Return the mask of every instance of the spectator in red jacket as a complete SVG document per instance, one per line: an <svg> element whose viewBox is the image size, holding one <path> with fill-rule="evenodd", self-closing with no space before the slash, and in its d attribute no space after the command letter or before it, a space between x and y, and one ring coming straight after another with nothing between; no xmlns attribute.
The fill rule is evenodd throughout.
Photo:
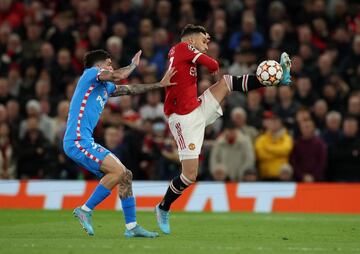
<svg viewBox="0 0 360 254"><path fill-rule="evenodd" d="M299 181L308 182L322 181L324 178L325 169L327 158L327 149L325 144L320 138L315 135L315 123L311 120L300 122L300 127L301 137L296 140L290 159L290 162L294 169L295 179Z"/></svg>

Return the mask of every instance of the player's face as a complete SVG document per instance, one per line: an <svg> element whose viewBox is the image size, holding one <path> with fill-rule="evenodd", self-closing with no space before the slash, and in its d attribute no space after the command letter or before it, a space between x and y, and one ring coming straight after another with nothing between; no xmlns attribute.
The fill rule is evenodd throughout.
<svg viewBox="0 0 360 254"><path fill-rule="evenodd" d="M104 69L109 71L113 71L112 62L110 58L109 58L105 60L100 62L98 65L99 65L100 69Z"/></svg>
<svg viewBox="0 0 360 254"><path fill-rule="evenodd" d="M202 33L198 33L193 36L193 46L201 52L203 53L207 51L208 49L208 44L209 40L207 36L206 35Z"/></svg>

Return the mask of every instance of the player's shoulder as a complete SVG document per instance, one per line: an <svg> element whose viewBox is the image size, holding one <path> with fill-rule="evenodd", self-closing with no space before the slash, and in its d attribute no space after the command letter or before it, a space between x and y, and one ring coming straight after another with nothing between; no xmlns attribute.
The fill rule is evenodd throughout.
<svg viewBox="0 0 360 254"><path fill-rule="evenodd" d="M187 55L190 53L195 53L195 54L199 52L195 47L190 44L186 42L180 42L172 47L169 52L169 56L176 56L174 55L181 56Z"/></svg>
<svg viewBox="0 0 360 254"><path fill-rule="evenodd" d="M86 68L83 73L83 76L87 77L91 77L93 76L97 77L95 76L99 73L100 69L96 67L92 67L90 68Z"/></svg>
<svg viewBox="0 0 360 254"><path fill-rule="evenodd" d="M186 42L181 42L176 45L175 46L180 49L183 50L188 51L192 51L196 53L198 51L195 47L190 44Z"/></svg>

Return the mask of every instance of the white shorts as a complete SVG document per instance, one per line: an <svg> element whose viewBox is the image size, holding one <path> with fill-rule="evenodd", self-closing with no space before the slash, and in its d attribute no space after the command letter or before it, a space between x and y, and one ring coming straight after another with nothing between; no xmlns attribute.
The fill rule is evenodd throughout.
<svg viewBox="0 0 360 254"><path fill-rule="evenodd" d="M175 113L171 114L168 120L169 127L177 143L180 161L188 159L195 159L199 156L203 142L204 138L205 127L213 123L218 118L223 115L222 109L220 105L217 101L212 94L208 88L199 98L201 101L201 105L188 114L184 115L180 115Z"/></svg>

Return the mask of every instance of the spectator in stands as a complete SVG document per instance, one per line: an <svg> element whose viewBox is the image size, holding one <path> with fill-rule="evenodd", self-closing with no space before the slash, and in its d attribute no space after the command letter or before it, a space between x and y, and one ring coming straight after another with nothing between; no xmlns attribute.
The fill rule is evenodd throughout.
<svg viewBox="0 0 360 254"><path fill-rule="evenodd" d="M326 116L328 112L328 109L326 101L322 99L318 99L314 104L313 109L312 116L315 122L317 127L321 130L322 130L325 128Z"/></svg>
<svg viewBox="0 0 360 254"><path fill-rule="evenodd" d="M326 145L320 138L315 135L315 123L311 120L306 120L301 122L300 123L300 128L301 136L295 142L293 150L290 158L290 162L294 169L294 174L297 181L307 182L324 181L326 162L327 164L327 149Z"/></svg>
<svg viewBox="0 0 360 254"><path fill-rule="evenodd" d="M262 35L258 32L256 31L257 27L256 28L257 25L256 20L252 12L247 12L243 14L242 18L242 22L241 31L240 31L233 33L230 39L229 46L229 50L230 48L233 52L238 47L243 48L245 48L241 46L244 46L248 48L258 49L262 47L264 43L264 39ZM250 45L245 45L245 40L248 40L250 43Z"/></svg>
<svg viewBox="0 0 360 254"><path fill-rule="evenodd" d="M164 107L162 102L161 101L161 95L160 91L156 90L157 91L152 91L148 93L147 93L146 97L147 99L147 103L143 106L140 109L140 115L142 119L148 119L153 120L157 118L161 118L165 119L163 108Z"/></svg>
<svg viewBox="0 0 360 254"><path fill-rule="evenodd" d="M9 84L11 84L9 88L9 94L13 97L17 97L19 96L22 85L22 79L20 71L20 67L16 65L12 65L14 66L11 66L7 75L7 79Z"/></svg>
<svg viewBox="0 0 360 254"><path fill-rule="evenodd" d="M22 179L40 179L45 177L51 171L54 161L52 157L53 153L51 149L52 148L40 128L39 123L40 125L39 119L33 116L31 116L27 119L26 130L23 137L20 141L21 147L18 152L18 167L17 169L18 177Z"/></svg>
<svg viewBox="0 0 360 254"><path fill-rule="evenodd" d="M118 158L122 161L124 156L123 153L124 148L123 146L124 130L123 126L118 127L110 126L105 129L105 136L104 134L105 140L105 147L106 147Z"/></svg>
<svg viewBox="0 0 360 254"><path fill-rule="evenodd" d="M52 92L54 96L59 96L57 95L62 94L65 92L66 86L69 82L73 80L76 75L76 73L74 69L71 64L71 53L68 49L64 48L60 49L57 55L57 63L51 73L52 81Z"/></svg>
<svg viewBox="0 0 360 254"><path fill-rule="evenodd" d="M296 84L296 89L294 97L295 102L296 101L303 106L307 107L311 107L318 98L316 92L312 90L312 85L311 80L310 78L306 76L302 76L297 79Z"/></svg>
<svg viewBox="0 0 360 254"><path fill-rule="evenodd" d="M277 103L277 87L273 86L270 86L265 89L263 98L262 99L262 104L264 109L270 111L272 111L276 105Z"/></svg>
<svg viewBox="0 0 360 254"><path fill-rule="evenodd" d="M7 79L5 78L0 78L0 104L5 104L10 100L15 98L9 93L9 83Z"/></svg>
<svg viewBox="0 0 360 254"><path fill-rule="evenodd" d="M89 46L89 50L103 49L105 46L104 39L103 41L102 34L102 30L100 26L95 24L92 24L88 29L87 34Z"/></svg>
<svg viewBox="0 0 360 254"><path fill-rule="evenodd" d="M123 47L123 43L122 39L116 36L113 36L108 38L106 43L106 47L109 53L111 54L112 58L112 62L119 68L123 66L127 66L130 61L130 60L127 54L124 50Z"/></svg>
<svg viewBox="0 0 360 254"><path fill-rule="evenodd" d="M38 58L37 63L38 68L43 69L50 71L54 68L56 64L55 53L54 49L53 44L52 44L48 42L44 42L41 46Z"/></svg>
<svg viewBox="0 0 360 254"><path fill-rule="evenodd" d="M8 116L6 108L3 104L0 104L0 123L7 123L8 121Z"/></svg>
<svg viewBox="0 0 360 254"><path fill-rule="evenodd" d="M341 135L341 127L342 117L340 113L336 111L330 111L326 116L326 124L325 129L322 134L321 136L327 145L329 147L336 144L340 139Z"/></svg>
<svg viewBox="0 0 360 254"><path fill-rule="evenodd" d="M20 139L23 139L26 134L26 131L29 129L28 124L28 120L34 118L38 119L38 122L36 122L36 128L38 128L42 132L44 136L48 141L53 140L54 137L51 128L51 121L49 117L48 116L41 113L41 109L40 104L37 100L31 100L27 102L26 107L27 116L28 118L20 123L20 127L19 134ZM34 124L33 121L32 124Z"/></svg>
<svg viewBox="0 0 360 254"><path fill-rule="evenodd" d="M218 175L217 171L221 168L225 169L226 174L226 178L228 178L232 181L238 181L242 179L245 171L246 170L253 167L255 162L255 158L254 151L251 139L236 128L236 126L231 122L229 122L224 131L217 139L213 147L211 152L210 165L210 170L213 175ZM218 166L222 164L222 167Z"/></svg>
<svg viewBox="0 0 360 254"><path fill-rule="evenodd" d="M67 118L69 111L69 102L66 100L62 100L57 106L57 115L52 119L51 120L51 130L54 134L54 140L53 140L56 144L60 144L62 147L62 142L61 142L65 133L66 128Z"/></svg>
<svg viewBox="0 0 360 254"><path fill-rule="evenodd" d="M360 94L353 94L355 95L351 95L348 100L347 113L356 118L359 124L360 124Z"/></svg>
<svg viewBox="0 0 360 254"><path fill-rule="evenodd" d="M17 153L16 148L13 141L11 137L9 125L5 123L0 123L0 179L14 179L16 176L16 169L17 157L16 159Z"/></svg>
<svg viewBox="0 0 360 254"><path fill-rule="evenodd" d="M15 141L17 140L19 136L20 117L20 106L17 100L9 100L7 104L6 103L7 117L7 121L11 130L11 139Z"/></svg>
<svg viewBox="0 0 360 254"><path fill-rule="evenodd" d="M291 87L289 86L283 86L279 87L279 103L275 105L274 109L274 113L278 115L286 125L290 128L292 128L295 122L295 115L298 110L300 106L293 98L294 93Z"/></svg>
<svg viewBox="0 0 360 254"><path fill-rule="evenodd" d="M244 135L249 137L250 138L252 142L254 142L259 133L257 129L252 126L247 125L247 116L246 112L243 108L239 107L235 107L231 112L231 120L237 129L241 131Z"/></svg>
<svg viewBox="0 0 360 254"><path fill-rule="evenodd" d="M260 129L262 125L261 119L263 113L263 109L261 105L261 96L258 92L254 90L249 92L247 98L246 105L245 109L247 113L247 121L250 126L254 126L255 128Z"/></svg>
<svg viewBox="0 0 360 254"><path fill-rule="evenodd" d="M360 149L359 126L358 121L353 117L348 117L344 119L343 128L343 137L333 146L329 150L329 176L331 180L335 181L356 182L360 181Z"/></svg>
<svg viewBox="0 0 360 254"><path fill-rule="evenodd" d="M270 117L268 128L265 133L260 135L255 142L255 149L257 157L260 178L264 180L278 180L280 176L280 168L284 163L288 163L290 154L293 147L293 142L292 138L288 133L282 122L281 118L274 114Z"/></svg>
<svg viewBox="0 0 360 254"><path fill-rule="evenodd" d="M71 28L71 21L69 16L65 13L60 13L55 16L53 23L54 26L50 28L47 32L46 36L48 41L52 44L56 52L57 51L58 51L62 48L66 48L70 50L71 52L74 50L75 46L75 37Z"/></svg>
<svg viewBox="0 0 360 254"><path fill-rule="evenodd" d="M35 24L31 24L26 27L26 32L27 38L28 39L23 42L23 56L25 61L30 61L35 60L38 56L41 46L43 42L41 36L41 31L42 33L40 26L39 26Z"/></svg>

